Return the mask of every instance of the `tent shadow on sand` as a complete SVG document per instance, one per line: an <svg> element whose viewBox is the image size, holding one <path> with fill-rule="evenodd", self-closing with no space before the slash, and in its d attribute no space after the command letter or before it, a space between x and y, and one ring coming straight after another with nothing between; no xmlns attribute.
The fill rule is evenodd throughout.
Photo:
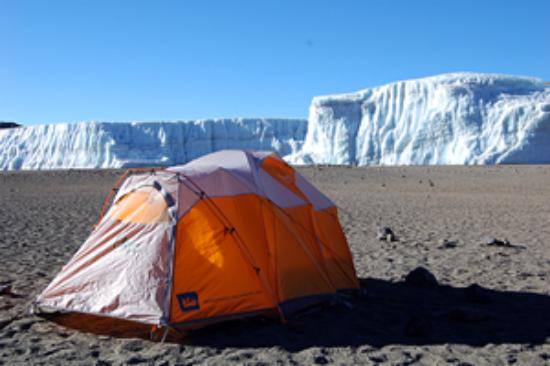
<svg viewBox="0 0 550 366"><path fill-rule="evenodd" d="M342 305L328 306L314 310L298 319L284 325L271 320L252 319L219 324L192 332L184 343L220 348L227 347L267 347L278 346L290 351L298 351L311 347L332 347L345 346L358 347L364 345L379 347L387 345L431 345L448 343L481 346L491 343L544 344L550 336L550 296L533 293L489 290L481 287L460 288L438 285L428 288L415 287L402 282L392 282L380 279L366 278L360 280L363 294L350 301L352 309Z"/></svg>

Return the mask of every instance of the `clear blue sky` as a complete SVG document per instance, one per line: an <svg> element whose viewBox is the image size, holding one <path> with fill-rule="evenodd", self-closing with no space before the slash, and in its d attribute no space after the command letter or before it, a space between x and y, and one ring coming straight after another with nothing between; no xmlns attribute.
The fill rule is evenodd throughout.
<svg viewBox="0 0 550 366"><path fill-rule="evenodd" d="M225 117L306 117L311 99L314 95L348 92L397 80L455 71L493 72L535 76L550 81L550 1L443 1L292 0L286 1L162 1L82 0L52 1L0 0L0 119L28 124L92 120L121 121L144 120L149 121Z"/></svg>

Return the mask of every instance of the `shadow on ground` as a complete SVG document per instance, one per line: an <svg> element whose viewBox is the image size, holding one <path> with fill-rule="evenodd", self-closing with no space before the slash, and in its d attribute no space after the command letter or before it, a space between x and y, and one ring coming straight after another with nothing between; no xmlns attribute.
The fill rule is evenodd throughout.
<svg viewBox="0 0 550 366"><path fill-rule="evenodd" d="M379 347L387 345L429 345L450 343L482 346L486 344L517 343L542 344L550 337L550 296L531 293L488 290L478 286L466 288L456 288L449 286L415 287L403 282L396 283L378 279L361 279L362 294L350 300L353 307L349 308L343 304L322 307L284 325L272 320L256 319L221 324L201 329L191 333L186 343L215 347L269 347L278 346L290 351L297 351L311 347L328 347L369 345Z"/></svg>

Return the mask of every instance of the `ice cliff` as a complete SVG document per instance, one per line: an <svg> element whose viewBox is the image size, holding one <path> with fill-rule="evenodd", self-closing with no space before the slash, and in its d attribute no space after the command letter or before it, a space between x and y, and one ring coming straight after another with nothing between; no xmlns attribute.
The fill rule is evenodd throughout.
<svg viewBox="0 0 550 366"><path fill-rule="evenodd" d="M107 123L97 122L70 124L42 125L0 130L0 170L86 168L111 168L131 166L149 166L181 164L209 152L227 148L274 150L291 163L306 164L398 165L441 164L550 163L550 89L540 79L491 74L455 73L414 80L402 81L349 94L315 97L311 103L309 120L289 119L226 119L179 122L137 123Z"/></svg>
<svg viewBox="0 0 550 366"><path fill-rule="evenodd" d="M455 164L534 163L550 163L550 89L540 79L491 74L455 73L414 80L402 81L349 94L315 97L310 107L308 130L302 150L296 155L288 158L293 163L311 163L377 165Z"/></svg>
<svg viewBox="0 0 550 366"><path fill-rule="evenodd" d="M145 122L123 123L87 122L72 124L62 124L40 125L0 131L0 170L37 169L94 168L115 168L133 166L152 166L181 164L213 151L235 148L242 149L273 150L284 156L295 153L301 148L307 127L307 120L289 119L218 119L181 122Z"/></svg>

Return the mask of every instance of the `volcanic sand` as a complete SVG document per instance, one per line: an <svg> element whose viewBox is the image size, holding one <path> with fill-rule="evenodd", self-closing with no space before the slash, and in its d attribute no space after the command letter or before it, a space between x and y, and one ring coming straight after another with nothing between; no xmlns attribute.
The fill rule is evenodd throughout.
<svg viewBox="0 0 550 366"><path fill-rule="evenodd" d="M191 333L183 343L157 343L139 339L121 339L77 332L28 314L29 305L85 240L95 221L104 198L122 171L115 170L30 172L6 172L0 174L0 285L11 285L11 291L0 294L0 364L186 364L203 363L396 364L469 364L480 365L513 364L550 365L550 166L430 167L349 168L320 166L297 169L338 204L340 218L351 247L363 294L343 304L326 305L284 325L269 319L251 319L216 325ZM416 287L403 282L406 274L420 265L432 272L439 282L438 286ZM377 226L391 226L398 239L394 242L378 241L376 235ZM488 246L486 236L509 241L513 246ZM465 288L476 283L482 288Z"/></svg>

